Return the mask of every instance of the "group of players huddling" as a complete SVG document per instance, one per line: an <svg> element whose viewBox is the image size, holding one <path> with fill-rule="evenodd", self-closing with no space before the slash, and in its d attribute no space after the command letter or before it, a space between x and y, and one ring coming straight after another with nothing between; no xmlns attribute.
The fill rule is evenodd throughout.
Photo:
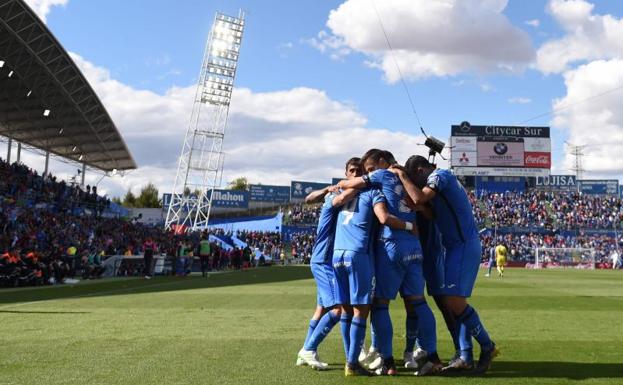
<svg viewBox="0 0 623 385"><path fill-rule="evenodd" d="M398 165L390 151L371 149L361 158L350 158L346 164L346 179L333 186L310 193L306 198L307 203L323 201L311 261L311 269L317 284L317 307L310 322L303 348L298 352L297 365L307 365L317 370L328 370L328 364L321 361L317 353L318 346L336 324L340 322L346 359L345 376L397 374L393 351L393 329L388 307L400 292L406 310L406 343L403 357L405 367L413 369L419 376L461 371L483 374L490 368L491 362L499 353L495 343L491 340L475 309L466 303L475 283L481 256L481 245L476 224L466 192L453 174L449 170L439 169L422 156L411 156L403 166ZM444 367L437 353L437 338L435 318L424 296L424 284L443 316L455 346L455 356ZM371 347L367 351L364 346L368 314L371 320ZM480 359L474 364L472 337L480 344Z"/></svg>

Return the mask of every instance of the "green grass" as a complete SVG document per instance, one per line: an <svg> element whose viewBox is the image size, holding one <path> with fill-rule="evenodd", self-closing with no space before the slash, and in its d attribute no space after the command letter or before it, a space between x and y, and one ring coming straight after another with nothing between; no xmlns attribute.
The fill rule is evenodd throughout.
<svg viewBox="0 0 623 385"><path fill-rule="evenodd" d="M482 378L452 377L415 378L405 370L397 378L343 378L343 355L339 330L335 330L319 349L321 357L332 364L332 371L320 372L294 366L296 354L303 342L308 320L315 304L315 289L308 267L273 267L264 269L213 275L209 278L157 278L149 281L134 279L87 282L72 286L0 290L0 384L326 384L347 383L490 384L565 383L582 384L623 384L623 273L610 271L533 271L511 268L504 279L479 277L472 301L502 352L490 372ZM404 336L404 312L400 303L394 303L391 310L394 323L396 356L401 356ZM451 341L437 311L440 356L446 360L452 354Z"/></svg>

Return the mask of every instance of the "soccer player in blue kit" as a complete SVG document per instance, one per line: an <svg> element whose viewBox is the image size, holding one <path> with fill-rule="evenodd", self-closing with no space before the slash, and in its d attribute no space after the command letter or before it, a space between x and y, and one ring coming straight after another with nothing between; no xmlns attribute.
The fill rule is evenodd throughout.
<svg viewBox="0 0 623 385"><path fill-rule="evenodd" d="M481 245L478 230L467 194L457 179L449 170L438 169L425 158L417 155L408 159L403 170L397 168L393 170L398 175L410 197L416 205L431 202L435 212L434 220L442 237L442 242L446 251L443 269L444 279L442 290L444 305L456 317L461 354L450 362L447 369L469 369L473 367L473 356L471 344L471 336L479 343L481 350L480 357L474 369L475 374L483 374L490 368L492 360L500 353L495 344L490 338L475 309L467 303L467 299L471 294L479 269L481 254Z"/></svg>
<svg viewBox="0 0 623 385"><path fill-rule="evenodd" d="M331 186L324 189L311 192L305 199L305 203L314 203L324 200L319 215L316 237L312 251L312 256L310 262L311 270L317 285L317 305L314 313L309 323L308 332L303 347L299 352L297 358L296 366L308 365L315 370L325 370L329 368L327 363L320 361L317 352L318 346L340 320L342 310L336 296L336 281L332 263L333 251L333 246L337 216L342 205L357 195L355 190L345 191L340 194L335 194L336 189ZM348 160L345 167L345 174L348 179L356 177L361 175L361 167L360 158L355 157Z"/></svg>
<svg viewBox="0 0 623 385"><path fill-rule="evenodd" d="M389 311L389 301L395 299L399 291L403 298L407 315L407 329L413 333L419 329L420 341L424 353L417 364L417 375L433 374L440 371L442 366L437 354L436 337L436 326L434 316L424 297L424 281L422 267L422 250L417 235L397 231L384 225L379 234L375 249L375 268L376 284L371 319L376 339L376 344L382 360L375 374L384 375L396 375L396 370L393 355L393 329ZM387 169L396 161L390 152L376 149L371 149L361 158L367 175L341 182L337 185L343 188L365 188L374 187L381 188L387 200L387 205L391 214L410 224L416 221L416 213L406 200L407 197L399 178ZM405 351L405 362L413 360L413 346L409 351Z"/></svg>
<svg viewBox="0 0 623 385"><path fill-rule="evenodd" d="M359 192L353 189L347 190L337 193L337 188L333 186L310 193L306 198L306 203L318 202L324 198L324 203L320 212L316 240L312 251L311 266L312 273L317 283L317 307L309 325L307 337L303 347L298 354L297 365L307 365L318 370L328 370L328 365L320 361L317 354L317 347L341 318L342 332L350 341L350 329L352 314L344 313L342 316L342 309L339 305L346 300L345 296L338 298L338 289L332 261L334 241L338 215L343 205L352 202L348 207L353 207L357 204L352 201ZM402 221L390 215L384 203L378 201L373 208L374 214L379 221L403 230L407 225ZM359 158L352 158L347 161L345 174L348 179L361 175L361 164ZM357 374L357 367L352 370L346 372L350 375ZM347 355L350 348L345 345Z"/></svg>
<svg viewBox="0 0 623 385"><path fill-rule="evenodd" d="M342 208L339 214L336 227L333 262L338 285L338 298L342 304L343 311L342 318L342 334L347 360L345 371L345 376L364 375L371 375L360 364L358 359L365 336L366 328L366 322L370 309L374 287L374 272L373 243L376 233L375 223L377 217L381 225L388 225L395 229L406 232L414 231L414 224L400 219L387 211L385 195L379 190L374 188L365 188L358 192L357 196Z"/></svg>

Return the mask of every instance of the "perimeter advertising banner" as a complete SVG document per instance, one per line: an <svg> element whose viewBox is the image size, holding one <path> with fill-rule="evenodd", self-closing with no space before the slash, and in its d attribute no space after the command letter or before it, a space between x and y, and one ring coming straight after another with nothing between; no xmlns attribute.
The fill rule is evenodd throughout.
<svg viewBox="0 0 623 385"><path fill-rule="evenodd" d="M457 175L496 176L539 176L544 177L549 176L551 165L551 143L549 127L499 126L473 126L466 122L451 127L451 165Z"/></svg>
<svg viewBox="0 0 623 385"><path fill-rule="evenodd" d="M250 199L251 201L270 202L281 203L285 203L289 202L290 198L290 186L283 186L261 185L249 185Z"/></svg>
<svg viewBox="0 0 623 385"><path fill-rule="evenodd" d="M248 208L249 202L249 191L229 190L223 190L215 189L212 202L213 207L245 208ZM166 210L171 203L172 195L171 193L163 193L163 209ZM195 194L191 194L191 200L195 200L198 198ZM207 196L210 196L210 191Z"/></svg>
<svg viewBox="0 0 623 385"><path fill-rule="evenodd" d="M291 201L303 201L306 195L315 190L322 189L330 185L329 183L308 182L298 181L292 181L290 191L291 189Z"/></svg>
<svg viewBox="0 0 623 385"><path fill-rule="evenodd" d="M535 188L540 190L559 191L577 191L578 187L577 186L576 175L551 175L547 177L537 177L536 179Z"/></svg>
<svg viewBox="0 0 623 385"><path fill-rule="evenodd" d="M579 191L585 194L604 195L619 195L619 180L578 180Z"/></svg>

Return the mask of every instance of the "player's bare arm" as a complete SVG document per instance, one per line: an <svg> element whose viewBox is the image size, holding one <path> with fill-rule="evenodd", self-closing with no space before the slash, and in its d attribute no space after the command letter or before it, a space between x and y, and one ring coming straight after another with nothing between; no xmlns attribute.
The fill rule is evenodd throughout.
<svg viewBox="0 0 623 385"><path fill-rule="evenodd" d="M341 180L337 185L338 187L342 189L361 189L367 186L367 185L363 177L354 177L356 178Z"/></svg>
<svg viewBox="0 0 623 385"><path fill-rule="evenodd" d="M327 194L331 192L335 192L338 190L336 186L327 186L325 188L313 191L306 196L305 199L305 203L309 204L314 203L318 203L322 202L326 195Z"/></svg>
<svg viewBox="0 0 623 385"><path fill-rule="evenodd" d="M406 222L391 214L389 212L385 203L379 202L374 207L374 212L377 218L382 225L387 225L391 228L395 230L401 230L410 231L414 235L418 236L419 234L418 229L416 224L410 222Z"/></svg>
<svg viewBox="0 0 623 385"><path fill-rule="evenodd" d="M416 206L425 204L431 201L435 197L436 193L434 190L427 186L422 189L418 188L411 180L404 169L402 167L392 166L389 170L399 177L405 189L405 190Z"/></svg>
<svg viewBox="0 0 623 385"><path fill-rule="evenodd" d="M349 202L357 195L358 191L357 189L346 189L341 192L336 196L334 197L332 201L332 205L335 207L342 206L348 203Z"/></svg>

